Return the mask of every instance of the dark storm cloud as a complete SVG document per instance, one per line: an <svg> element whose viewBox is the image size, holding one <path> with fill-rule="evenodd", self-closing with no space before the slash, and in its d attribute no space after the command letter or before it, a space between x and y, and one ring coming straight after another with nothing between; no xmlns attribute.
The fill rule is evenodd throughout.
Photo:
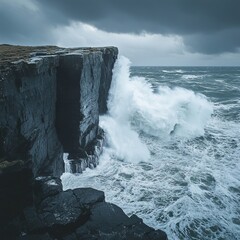
<svg viewBox="0 0 240 240"><path fill-rule="evenodd" d="M0 40L19 38L28 35L32 38L38 38L43 41L47 37L51 40L50 29L57 25L68 25L71 20L81 21L87 23L92 24L100 29L110 32L127 33L138 33L144 31L152 33L171 34L177 34L183 37L185 43L190 51L213 54L211 53L233 52L237 50L240 45L240 16L239 12L240 6L240 0L31 0L38 5L39 11L35 13L25 12L20 13L12 6L10 7L5 4L0 4L0 29L1 33Z"/></svg>
<svg viewBox="0 0 240 240"><path fill-rule="evenodd" d="M211 31L218 31L226 28L240 26L240 13L239 15L240 4L240 0L67 0L37 0L47 8L53 8L57 11L61 12L67 19L72 19L94 23L95 26L109 31L120 32L133 32L145 30L153 32L185 34L200 33L207 33Z"/></svg>
<svg viewBox="0 0 240 240"><path fill-rule="evenodd" d="M184 37L184 41L189 51L194 52L196 51L207 54L214 54L228 52L238 52L240 49L240 29L238 28L234 28L232 29L224 29L224 30L213 33L205 34L199 34L189 35Z"/></svg>
<svg viewBox="0 0 240 240"><path fill-rule="evenodd" d="M240 45L240 13L239 15L240 4L240 0L146 0L144 1L138 0L71 0L67 1L63 0L38 0L44 8L50 8L60 13L65 20L78 20L92 24L101 29L113 32L133 32L137 33L142 31L165 34L178 34L183 36L185 44L188 46L188 49L194 52L211 53L233 52L237 50Z"/></svg>
<svg viewBox="0 0 240 240"><path fill-rule="evenodd" d="M0 0L0 43L20 44L24 44L29 45L36 41L38 45L45 42L49 39L49 28L45 26L49 25L44 19L41 12L34 11L23 6L14 4L9 4Z"/></svg>

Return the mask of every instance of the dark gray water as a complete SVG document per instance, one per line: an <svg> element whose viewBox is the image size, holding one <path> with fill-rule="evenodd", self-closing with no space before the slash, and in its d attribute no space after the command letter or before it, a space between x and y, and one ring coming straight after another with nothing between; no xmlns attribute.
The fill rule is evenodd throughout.
<svg viewBox="0 0 240 240"><path fill-rule="evenodd" d="M160 85L165 85L171 87L171 88L178 87L189 89L197 93L201 93L208 97L210 101L214 103L219 106L223 106L222 107L221 111L216 112L221 116L223 120L236 121L240 121L240 67L132 67L131 69L132 75L143 76L153 85L154 89Z"/></svg>
<svg viewBox="0 0 240 240"><path fill-rule="evenodd" d="M105 191L107 201L118 204L129 215L136 213L149 225L166 231L170 240L187 239L240 239L240 73L240 67L131 67L129 76L128 60L120 58L114 72L114 78L109 101L109 115L101 118L101 123L107 134L109 144L100 160L100 164L94 171L88 170L82 175L76 176L65 173L62 177L65 189L86 186L97 188Z"/></svg>

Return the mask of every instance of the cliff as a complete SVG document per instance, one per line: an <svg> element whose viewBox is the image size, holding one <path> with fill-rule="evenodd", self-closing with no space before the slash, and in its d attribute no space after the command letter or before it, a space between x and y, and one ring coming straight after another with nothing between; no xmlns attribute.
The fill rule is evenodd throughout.
<svg viewBox="0 0 240 240"><path fill-rule="evenodd" d="M0 176L0 231L1 239L166 239L165 234L159 230L155 231L143 224L142 220L135 216L128 218L119 207L104 201L104 193L93 189L76 189L63 192L61 182L59 178L64 171L63 152L68 153L67 164L70 172L80 172L87 167L94 167L98 162L98 157L101 151L104 132L98 127L99 115L107 112L107 99L112 77L112 69L118 53L118 49L113 47L99 48L86 48L64 49L53 46L37 47L25 47L5 45L0 45Z"/></svg>

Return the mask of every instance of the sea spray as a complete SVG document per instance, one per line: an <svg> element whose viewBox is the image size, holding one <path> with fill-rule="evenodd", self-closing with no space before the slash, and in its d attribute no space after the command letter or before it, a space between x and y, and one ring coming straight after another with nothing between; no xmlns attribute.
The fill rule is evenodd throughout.
<svg viewBox="0 0 240 240"><path fill-rule="evenodd" d="M100 158L99 164L95 170L87 169L82 175L63 174L62 179L64 189L80 187L93 187L105 192L106 200L121 206L128 215L136 214L152 227L161 229L167 232L169 240L182 239L194 239L198 240L223 239L235 240L240 238L239 207L240 166L239 162L240 146L239 104L240 100L239 77L239 68L202 68L188 67L184 68L164 67L132 67L129 78L129 61L120 59L122 67L115 68L114 77L109 104L116 110L121 109L116 127L127 122L128 130L135 132L139 143L147 147L151 158L142 157L140 162L127 159L126 152L117 152L112 144L106 147ZM137 153L142 149L135 149L134 144L130 147L125 149L130 154ZM121 101L112 101L116 92L118 99L129 99L124 103L124 107L120 107ZM101 119L101 125L104 119L116 121L116 115L110 114ZM183 74L196 75L196 79L183 79ZM121 137L123 132L122 142L127 139L125 132L120 131L116 134ZM116 78L120 82L113 88ZM105 122L105 129L112 127ZM114 137L116 146L119 139ZM126 157L118 157L119 153ZM108 139L113 136L109 134Z"/></svg>
<svg viewBox="0 0 240 240"><path fill-rule="evenodd" d="M113 79L108 102L108 115L101 117L100 124L107 134L108 143L110 148L114 149L115 155L120 159L127 161L136 163L142 161L148 161L150 156L149 150L139 137L141 131L153 136L165 138L169 138L173 135L187 138L204 135L204 127L206 123L210 118L213 111L213 107L206 97L189 90L181 88L177 88L171 89L165 86L160 86L155 92L149 83L143 77L130 77L130 62L126 57L120 56L116 63L113 72Z"/></svg>
<svg viewBox="0 0 240 240"><path fill-rule="evenodd" d="M130 120L132 112L134 111L133 92L133 87L130 83L129 74L130 76L129 69L130 61L124 57L120 57L117 61L114 68L113 73L113 78L108 103L108 107L109 111L107 116L101 117L100 122L101 127L105 130L110 148L114 149L114 153L117 158L128 161L133 162L147 161L150 156L149 150L147 149L146 145L142 143L139 137L137 132L132 129Z"/></svg>
<svg viewBox="0 0 240 240"><path fill-rule="evenodd" d="M138 127L144 132L154 136L168 138L173 134L181 137L190 138L203 135L204 133L204 128L207 122L210 118L213 111L213 105L207 100L205 96L198 94L196 94L192 91L181 88L170 88L166 86L160 86L155 93L150 86L137 77L134 77L132 83L137 90L134 94L135 111L133 124L138 124Z"/></svg>

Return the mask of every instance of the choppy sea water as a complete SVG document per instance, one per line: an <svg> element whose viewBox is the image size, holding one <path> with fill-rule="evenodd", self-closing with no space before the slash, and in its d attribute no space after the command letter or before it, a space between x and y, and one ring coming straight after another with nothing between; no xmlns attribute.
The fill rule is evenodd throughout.
<svg viewBox="0 0 240 240"><path fill-rule="evenodd" d="M82 175L63 174L62 179L64 188L91 187L104 191L107 201L117 204L129 215L136 214L143 219L146 224L164 230L168 235L169 240L188 239L220 239L225 240L240 239L240 67L129 67L129 60L121 56L114 68L114 75L108 103L109 111L108 115L101 117L100 123L106 132L108 143L101 157L99 166L93 170L88 169Z"/></svg>

